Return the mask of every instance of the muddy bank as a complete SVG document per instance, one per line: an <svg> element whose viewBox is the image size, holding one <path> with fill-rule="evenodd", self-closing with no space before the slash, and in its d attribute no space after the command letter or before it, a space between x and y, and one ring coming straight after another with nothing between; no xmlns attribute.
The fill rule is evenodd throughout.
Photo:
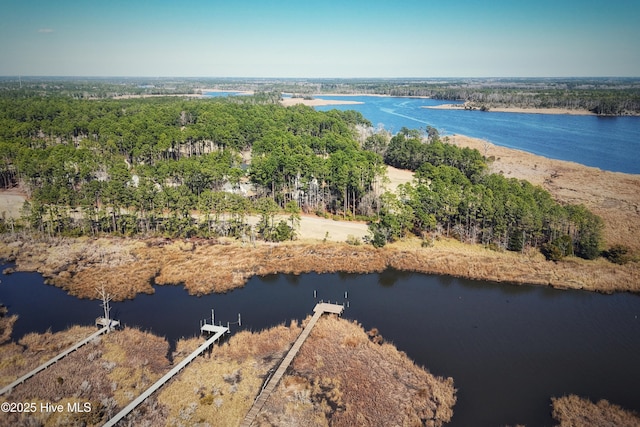
<svg viewBox="0 0 640 427"><path fill-rule="evenodd" d="M200 240L176 241L161 239L79 239L11 240L5 235L0 248L0 257L14 261L18 270L39 272L51 283L78 297L97 298L96 287L102 283L117 300L132 298L139 293L153 293L152 285L182 284L191 294L198 295L226 291L243 286L253 275L345 272L362 274L382 271L388 268L432 274L437 274L491 281L532 284L603 292L640 291L640 270L636 261L620 266L601 259L590 261L570 257L560 262L548 262L537 250L528 253L496 252L477 245L468 245L450 240L436 241L433 247L422 248L418 240L410 240L378 249L368 246L353 246L341 243L302 243L243 245L233 241Z"/></svg>

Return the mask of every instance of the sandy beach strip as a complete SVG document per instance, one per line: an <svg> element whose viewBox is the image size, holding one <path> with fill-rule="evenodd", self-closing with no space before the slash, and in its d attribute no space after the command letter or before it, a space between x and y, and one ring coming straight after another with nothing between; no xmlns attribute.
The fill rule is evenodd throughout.
<svg viewBox="0 0 640 427"><path fill-rule="evenodd" d="M585 110L558 108L533 108L511 107L491 107L484 111L487 112L499 112L510 113L533 114L564 115L597 115L591 111ZM466 104L441 104L443 105L431 106L426 106L420 107L425 109L448 110L480 110L479 108L470 106Z"/></svg>

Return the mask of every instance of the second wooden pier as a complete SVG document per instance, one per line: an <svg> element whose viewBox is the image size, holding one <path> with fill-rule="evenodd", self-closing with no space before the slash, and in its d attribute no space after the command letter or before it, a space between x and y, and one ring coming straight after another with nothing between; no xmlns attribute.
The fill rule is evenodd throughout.
<svg viewBox="0 0 640 427"><path fill-rule="evenodd" d="M241 424L241 427L250 427L253 422L275 388L312 330L319 319L324 313L343 314L344 306L335 304L323 303L318 303L314 309L314 314L287 354L274 374L257 398Z"/></svg>

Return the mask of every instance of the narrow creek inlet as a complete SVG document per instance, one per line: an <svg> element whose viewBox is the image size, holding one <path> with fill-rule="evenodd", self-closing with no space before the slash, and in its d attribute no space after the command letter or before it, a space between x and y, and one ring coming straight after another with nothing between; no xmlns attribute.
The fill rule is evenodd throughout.
<svg viewBox="0 0 640 427"><path fill-rule="evenodd" d="M534 426L554 425L550 412L550 397L575 394L595 400L604 399L640 413L640 296L631 294L605 295L580 291L565 291L541 287L501 284L387 270L379 274L331 274L277 275L252 278L245 287L228 293L199 297L189 296L182 286L155 286L155 295L140 295L133 300L113 303L112 316L129 326L135 326L167 338L171 342L198 334L199 319L211 316L211 308L215 309L216 322L235 322L240 312L243 328L258 330L308 316L318 299L340 303L348 301L343 317L358 321L367 329L377 327L383 337L437 376L453 376L458 397L451 426L524 424ZM9 313L19 315L12 338L17 339L29 332L59 331L73 324L91 324L101 312L100 301L81 300L66 294L63 290L44 284L41 275L34 273L15 273L1 278L0 301L8 307Z"/></svg>

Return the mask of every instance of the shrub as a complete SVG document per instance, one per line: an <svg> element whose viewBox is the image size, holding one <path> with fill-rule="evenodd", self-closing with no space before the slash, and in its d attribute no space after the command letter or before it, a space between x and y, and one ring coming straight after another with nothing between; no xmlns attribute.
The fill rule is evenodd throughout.
<svg viewBox="0 0 640 427"><path fill-rule="evenodd" d="M385 246L387 242L387 239L385 235L381 231L377 230L373 231L373 236L371 240L372 245L377 248L381 248Z"/></svg>
<svg viewBox="0 0 640 427"><path fill-rule="evenodd" d="M357 237L352 235L348 235L346 241L346 243L350 245L357 246L361 245L362 242L360 238Z"/></svg>
<svg viewBox="0 0 640 427"><path fill-rule="evenodd" d="M630 248L626 246L622 245L614 245L609 249L602 252L602 256L611 262L616 264L623 265L633 260Z"/></svg>
<svg viewBox="0 0 640 427"><path fill-rule="evenodd" d="M541 248L541 253L545 256L547 260L558 261L565 257L569 255L573 255L573 249L572 240L569 235L565 235L556 239L551 242L545 243Z"/></svg>

